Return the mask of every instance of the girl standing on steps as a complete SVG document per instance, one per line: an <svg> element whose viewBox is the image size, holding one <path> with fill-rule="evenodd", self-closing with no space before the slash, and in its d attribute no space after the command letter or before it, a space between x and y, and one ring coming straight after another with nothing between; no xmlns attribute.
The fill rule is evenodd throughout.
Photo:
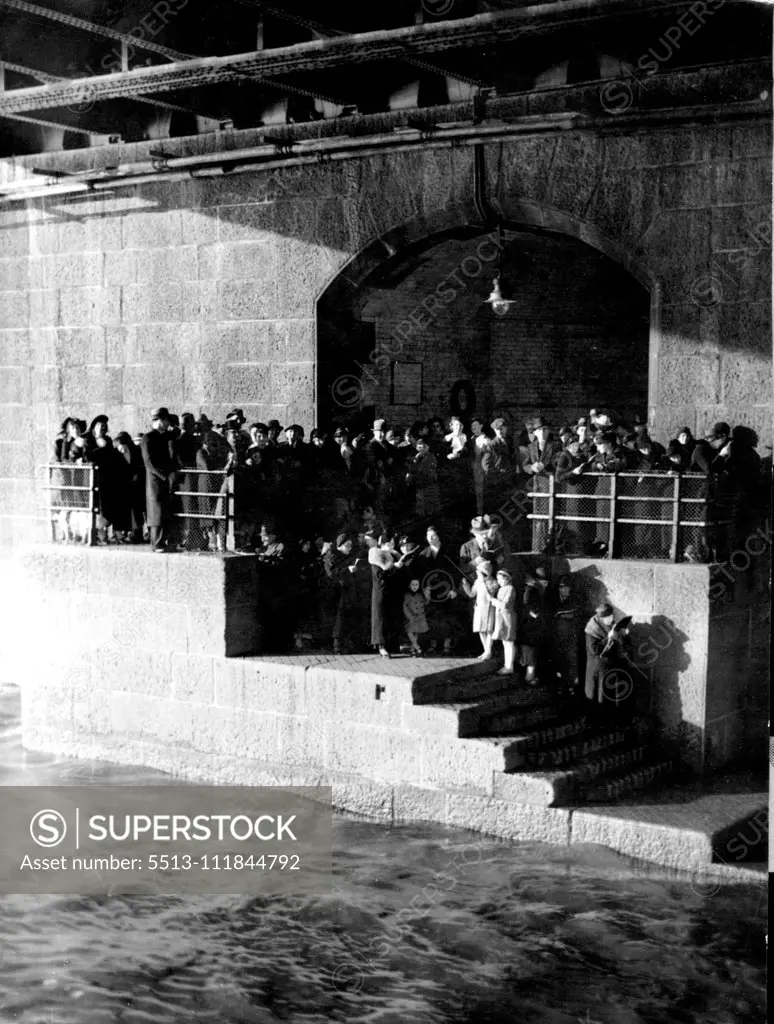
<svg viewBox="0 0 774 1024"><path fill-rule="evenodd" d="M482 556L478 556L473 563L476 570L476 578L472 584L464 577L462 581L464 591L470 597L475 599L473 622L473 632L477 632L480 636L483 649L483 653L477 658L478 662L492 659L492 647L495 624L495 608L489 599L497 594L498 586L493 576L492 564L490 560Z"/></svg>
<svg viewBox="0 0 774 1024"><path fill-rule="evenodd" d="M492 637L493 641L502 640L504 654L504 665L497 674L508 675L514 674L515 650L515 645L517 637L516 594L512 579L511 573L504 569L497 571L496 579L499 588L496 595L490 595L489 600L495 611L495 625Z"/></svg>
<svg viewBox="0 0 774 1024"><path fill-rule="evenodd" d="M426 614L427 597L420 590L420 579L412 578L405 593L403 601L403 613L406 633L410 642L412 655L418 657L423 654L419 639L419 635L427 633L429 629Z"/></svg>

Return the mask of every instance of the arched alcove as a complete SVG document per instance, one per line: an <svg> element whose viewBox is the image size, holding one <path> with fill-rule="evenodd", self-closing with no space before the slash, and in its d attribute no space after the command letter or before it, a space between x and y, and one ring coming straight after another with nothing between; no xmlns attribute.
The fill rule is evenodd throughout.
<svg viewBox="0 0 774 1024"><path fill-rule="evenodd" d="M488 416L504 413L518 420L539 410L557 424L594 406L610 406L627 415L648 415L649 403L649 368L653 361L651 298L646 270L634 266L610 244L590 244L591 231L572 221L568 231L557 230L557 215L550 211L550 226L539 223L509 223L492 232L465 223L423 236L417 225L374 243L334 280L318 300L318 420L366 427L374 412L400 423L451 412L451 391L456 381L469 380L475 390L477 410ZM504 316L497 316L486 302L497 271L510 305ZM414 363L396 382L393 363ZM415 392L421 376L421 394Z"/></svg>

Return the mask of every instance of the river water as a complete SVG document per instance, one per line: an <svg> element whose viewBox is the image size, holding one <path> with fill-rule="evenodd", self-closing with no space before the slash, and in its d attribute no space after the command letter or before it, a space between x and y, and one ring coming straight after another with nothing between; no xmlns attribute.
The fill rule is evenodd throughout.
<svg viewBox="0 0 774 1024"><path fill-rule="evenodd" d="M368 1024L657 1024L676 1021L729 1024L765 1021L765 894L761 887L726 884L710 897L688 880L678 880L659 870L631 866L611 852L595 847L566 848L495 841L437 826L388 827L337 816L334 823L334 895L315 897L5 897L0 898L0 1021L27 1024L253 1024L345 1022ZM0 782L4 785L159 783L160 773L45 757L21 750L17 690L0 690Z"/></svg>

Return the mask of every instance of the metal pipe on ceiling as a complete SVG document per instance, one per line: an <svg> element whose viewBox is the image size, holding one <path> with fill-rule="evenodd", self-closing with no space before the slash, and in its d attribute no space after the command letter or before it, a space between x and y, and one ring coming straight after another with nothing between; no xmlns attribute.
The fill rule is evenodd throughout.
<svg viewBox="0 0 774 1024"><path fill-rule="evenodd" d="M165 165L165 169L152 171L147 164L128 165L135 173L102 172L68 182L42 186L36 181L0 184L0 204L71 192L92 193L143 184L240 173L278 170L282 168L361 158L388 153L480 145L482 140L494 143L513 138L558 131L630 131L638 126L644 128L654 123L675 124L698 124L708 120L714 124L761 116L761 102L746 101L735 104L722 104L679 110L668 109L637 114L626 120L615 116L593 118L573 113L558 114L528 123L479 125L439 131L428 137L417 131L410 141L405 137L407 133L392 133L356 140L345 138L309 141L297 155L277 157L275 147L258 146L200 157L175 158Z"/></svg>

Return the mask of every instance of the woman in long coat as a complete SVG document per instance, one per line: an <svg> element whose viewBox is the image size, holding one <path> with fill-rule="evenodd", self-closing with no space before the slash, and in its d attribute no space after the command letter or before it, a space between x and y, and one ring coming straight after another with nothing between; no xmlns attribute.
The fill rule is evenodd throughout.
<svg viewBox="0 0 774 1024"><path fill-rule="evenodd" d="M601 603L596 607L594 615L585 626L586 656L585 698L601 711L601 705L607 705L611 711L622 699L621 687L626 681L626 677L616 675L616 669L622 669L625 661L623 654L627 632L628 618L616 624L614 610L609 603ZM623 699L630 695L624 692Z"/></svg>
<svg viewBox="0 0 774 1024"><path fill-rule="evenodd" d="M396 555L392 536L381 535L377 546L369 550L368 560L372 570L371 633L371 642L382 657L390 657L389 646L394 645L395 639L402 630L402 613L403 583L401 571L410 557L414 557L416 547L399 557Z"/></svg>
<svg viewBox="0 0 774 1024"><path fill-rule="evenodd" d="M138 543L143 540L143 528L145 520L146 483L145 478L145 468L140 448L133 441L128 432L122 432L117 435L115 443L116 450L126 463L128 474L129 498L131 515L130 536L131 542Z"/></svg>
<svg viewBox="0 0 774 1024"><path fill-rule="evenodd" d="M492 563L490 559L480 555L474 562L476 576L472 585L467 579L463 577L462 586L467 596L475 600L472 626L473 632L479 634L483 649L477 660L482 661L490 660L492 656L493 635L495 627L495 608L490 599L497 595L498 588L497 581L493 578Z"/></svg>
<svg viewBox="0 0 774 1024"><path fill-rule="evenodd" d="M112 527L114 540L123 542L124 536L131 531L131 516L132 494L131 485L132 475L130 467L120 453L114 446L111 438L103 434L98 434L91 452L90 460L97 470L99 512L98 525L98 538L100 543L107 543L107 527Z"/></svg>
<svg viewBox="0 0 774 1024"><path fill-rule="evenodd" d="M354 538L347 534L341 534L336 539L335 547L331 546L324 556L323 565L326 576L336 585L336 610L332 633L334 655L341 653L343 640L347 646L351 646L353 638L350 632L352 612L356 594L353 573L355 569Z"/></svg>
<svg viewBox="0 0 774 1024"><path fill-rule="evenodd" d="M571 576L565 576L559 579L552 619L553 658L555 671L561 680L561 684L567 696L574 696L579 680L579 643L580 633L577 603L572 594Z"/></svg>
<svg viewBox="0 0 774 1024"><path fill-rule="evenodd" d="M528 574L523 597L523 612L519 626L520 662L526 669L525 681L532 686L538 682L536 674L543 656L548 633L548 605L547 596L548 582L544 568L538 565L533 574Z"/></svg>
<svg viewBox="0 0 774 1024"><path fill-rule="evenodd" d="M372 570L371 633L371 642L382 657L391 657L387 645L389 610L387 606L388 598L388 579L395 572L396 562L392 538L383 535L379 539L377 546L369 549L368 560Z"/></svg>
<svg viewBox="0 0 774 1024"><path fill-rule="evenodd" d="M459 583L459 572L455 563L449 556L445 545L436 527L431 524L426 531L427 544L418 555L421 568L421 589L430 593L426 612L429 629L430 650L435 650L442 641L444 653L451 653L456 646L457 638L468 623L463 624L463 614L468 608L457 599L457 587Z"/></svg>

